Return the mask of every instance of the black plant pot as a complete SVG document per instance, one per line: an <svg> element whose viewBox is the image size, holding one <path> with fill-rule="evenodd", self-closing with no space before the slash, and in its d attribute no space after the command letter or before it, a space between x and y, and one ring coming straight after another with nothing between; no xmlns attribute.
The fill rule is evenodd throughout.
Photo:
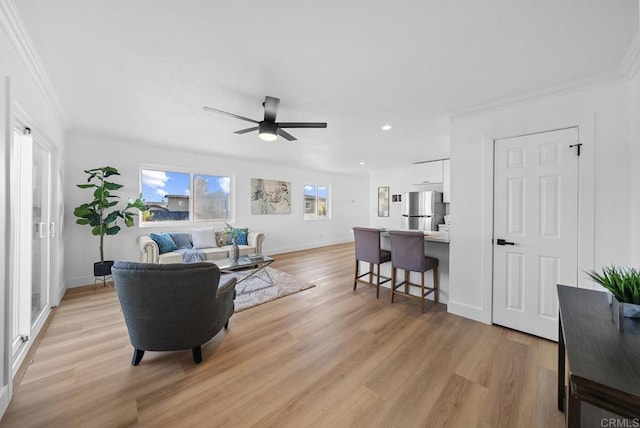
<svg viewBox="0 0 640 428"><path fill-rule="evenodd" d="M114 263L114 261L110 261L98 262L94 263L94 276L97 277L102 277L106 276L111 275L111 269Z"/></svg>

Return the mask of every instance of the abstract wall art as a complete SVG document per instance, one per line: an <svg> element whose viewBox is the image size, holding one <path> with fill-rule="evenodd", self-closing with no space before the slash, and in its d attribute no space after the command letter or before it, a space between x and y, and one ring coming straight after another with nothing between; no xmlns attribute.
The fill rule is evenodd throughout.
<svg viewBox="0 0 640 428"><path fill-rule="evenodd" d="M251 178L251 214L257 215L280 214L291 214L291 183L286 181L273 180L267 179Z"/></svg>

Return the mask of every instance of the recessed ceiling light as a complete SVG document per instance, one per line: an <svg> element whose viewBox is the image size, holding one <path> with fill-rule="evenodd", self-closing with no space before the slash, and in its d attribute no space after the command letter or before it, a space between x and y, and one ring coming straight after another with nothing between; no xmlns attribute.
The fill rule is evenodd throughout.
<svg viewBox="0 0 640 428"><path fill-rule="evenodd" d="M365 162L359 162L360 165L365 165Z"/></svg>
<svg viewBox="0 0 640 428"><path fill-rule="evenodd" d="M387 131L392 129L392 126L388 124L382 126L382 130Z"/></svg>

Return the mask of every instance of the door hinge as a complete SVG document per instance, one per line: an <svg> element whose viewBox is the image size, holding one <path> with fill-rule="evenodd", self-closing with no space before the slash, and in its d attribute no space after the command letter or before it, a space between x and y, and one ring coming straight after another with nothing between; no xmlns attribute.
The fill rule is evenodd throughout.
<svg viewBox="0 0 640 428"><path fill-rule="evenodd" d="M580 143L579 143L568 146L571 148L576 147L577 149L577 156L580 156L581 152L581 146L584 144Z"/></svg>

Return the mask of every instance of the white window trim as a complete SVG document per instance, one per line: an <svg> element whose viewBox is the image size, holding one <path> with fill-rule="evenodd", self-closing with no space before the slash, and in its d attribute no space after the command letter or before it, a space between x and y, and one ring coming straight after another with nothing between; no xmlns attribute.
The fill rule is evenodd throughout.
<svg viewBox="0 0 640 428"><path fill-rule="evenodd" d="M330 220L331 218L332 205L331 200L331 193L332 195L331 185L327 184L321 184L305 183L303 186L303 219L306 221L315 221ZM305 198L304 187L308 186L315 186L315 191L316 205L315 203L316 212L314 217L306 217L304 210L304 196ZM327 190L327 201L328 207L326 216L321 217L317 215L318 213L318 187L325 187Z"/></svg>

